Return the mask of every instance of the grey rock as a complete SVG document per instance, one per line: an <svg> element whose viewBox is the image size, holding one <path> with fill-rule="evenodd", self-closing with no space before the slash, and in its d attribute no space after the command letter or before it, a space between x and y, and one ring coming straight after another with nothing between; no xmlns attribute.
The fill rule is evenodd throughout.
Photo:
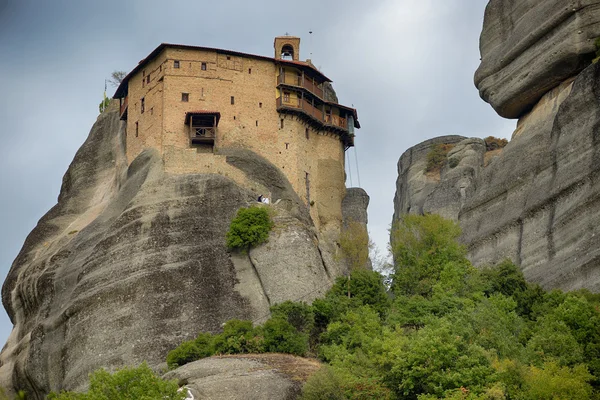
<svg viewBox="0 0 600 400"><path fill-rule="evenodd" d="M520 266L528 280L539 283L546 289L557 288L568 290L584 288L600 293L600 63L587 68L572 82L568 82L547 93L527 116L521 119L512 140L494 160L474 174L456 219L463 229L462 241L468 246L470 259L477 265L495 264L508 257ZM452 186L453 176L448 172L438 186L428 187L429 196L423 200L422 191L423 183L418 181L411 188L411 176L418 176L417 171L399 176L395 219L408 211L407 204L423 212L446 211L447 202L456 201L450 196L447 200L431 201L440 190L444 194L446 186ZM478 150L473 149L469 159L478 160ZM420 163L405 163L409 172Z"/></svg>
<svg viewBox="0 0 600 400"><path fill-rule="evenodd" d="M481 64L475 75L475 83L480 92L481 97L487 102L502 116L508 118L518 118L528 111L548 91L570 77L574 77L588 65L595 51L594 40L600 36L600 0L519 0L490 0L487 6L480 40Z"/></svg>
<svg viewBox="0 0 600 400"><path fill-rule="evenodd" d="M124 130L118 116L118 107L113 104L110 110L101 115L66 173L58 203L39 223L29 236L11 268L2 290L2 301L15 327L0 355L0 386L27 390L31 399L43 399L50 390L81 390L85 387L89 373L100 367L113 368L147 362L156 369L163 365L168 351L202 331L218 332L225 321L234 318L260 320L268 315L270 302L303 299L309 301L324 291L339 271L322 261L320 239L308 213L279 171L257 155L245 151L229 152L226 160L283 199L276 207L276 227L270 242L250 252L250 258L231 253L225 246L225 236L232 218L240 207L255 203L258 194L223 176L212 174L175 175L163 172L161 156L153 150L144 151L127 167L124 149Z"/></svg>
<svg viewBox="0 0 600 400"><path fill-rule="evenodd" d="M309 374L317 370L320 366L318 362L288 355L278 354L258 355L216 357L207 358L187 364L165 374L164 379L175 379L189 388L196 399L211 400L291 400L299 398L303 382Z"/></svg>
<svg viewBox="0 0 600 400"><path fill-rule="evenodd" d="M368 222L368 217L367 210L370 200L369 196L363 188L348 188L342 203L342 209L343 223L346 228L351 221L357 222L364 225L365 230Z"/></svg>
<svg viewBox="0 0 600 400"><path fill-rule="evenodd" d="M335 103L339 103L339 101L336 93L331 83L326 81L323 85L324 99L326 101Z"/></svg>
<svg viewBox="0 0 600 400"><path fill-rule="evenodd" d="M398 163L398 176L396 184L396 192L394 200L394 221L398 220L402 214L423 214L425 211L424 207L427 199L438 186L441 177L434 174L430 174L426 173L427 161L427 155L434 146L440 144L456 144L467 138L461 136L454 135L438 137L425 141L410 148L402 154Z"/></svg>

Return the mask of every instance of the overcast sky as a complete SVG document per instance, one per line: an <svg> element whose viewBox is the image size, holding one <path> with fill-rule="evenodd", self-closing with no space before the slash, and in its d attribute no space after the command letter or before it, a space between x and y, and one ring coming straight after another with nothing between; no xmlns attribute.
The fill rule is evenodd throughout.
<svg viewBox="0 0 600 400"><path fill-rule="evenodd" d="M56 202L62 178L76 151L84 141L97 116L105 81L113 70L130 70L161 42L217 47L268 56L273 56L273 37L287 33L302 37L300 59L310 58L333 82L341 103L357 107L362 128L357 132L356 151L350 150L353 186L358 186L358 178L371 197L369 212L369 229L378 247L386 248L388 229L392 217L398 157L409 147L432 137L451 134L479 137L491 135L509 138L515 125L514 121L500 119L480 98L473 84L473 74L479 63L478 42L486 0L305 0L301 2L265 0L230 0L210 1L107 0L97 1L65 0L0 0L0 133L2 141L0 163L0 282L4 279L25 238L38 221ZM13 327L4 311L0 309L0 347ZM358 160L359 175L356 169L355 156Z"/></svg>

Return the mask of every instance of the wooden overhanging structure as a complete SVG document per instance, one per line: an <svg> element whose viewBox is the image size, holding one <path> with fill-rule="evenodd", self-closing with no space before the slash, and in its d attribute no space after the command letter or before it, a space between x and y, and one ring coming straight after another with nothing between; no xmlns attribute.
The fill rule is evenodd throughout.
<svg viewBox="0 0 600 400"><path fill-rule="evenodd" d="M218 124L220 119L220 112L216 111L198 110L200 111L195 111L187 112L185 116L185 124L189 125L190 139L192 144L206 144L213 145L216 137Z"/></svg>

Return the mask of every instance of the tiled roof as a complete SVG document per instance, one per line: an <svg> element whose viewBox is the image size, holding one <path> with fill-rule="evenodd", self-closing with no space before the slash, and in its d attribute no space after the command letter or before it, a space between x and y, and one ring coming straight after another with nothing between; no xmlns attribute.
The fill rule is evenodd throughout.
<svg viewBox="0 0 600 400"><path fill-rule="evenodd" d="M313 72L324 80L331 82L331 80L324 75L315 67L311 64L305 62L288 60L276 59L272 57L268 57L230 50L206 47L176 44L162 43L149 54L145 59L141 60L138 64L123 80L117 89L113 97L114 98L120 98L125 97L127 90L128 80L143 67L147 63L154 58L164 49L168 47L193 50L214 51L218 53L223 53L245 57L259 59L284 64L295 65L310 69Z"/></svg>

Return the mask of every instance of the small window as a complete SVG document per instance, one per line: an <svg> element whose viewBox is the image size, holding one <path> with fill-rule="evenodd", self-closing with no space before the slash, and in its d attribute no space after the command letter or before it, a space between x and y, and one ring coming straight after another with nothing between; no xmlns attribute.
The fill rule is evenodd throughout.
<svg viewBox="0 0 600 400"><path fill-rule="evenodd" d="M259 103L259 108L262 108L262 102Z"/></svg>
<svg viewBox="0 0 600 400"><path fill-rule="evenodd" d="M145 109L145 100L143 97L141 100L141 113L144 113Z"/></svg>
<svg viewBox="0 0 600 400"><path fill-rule="evenodd" d="M229 56L227 56L227 60L231 60L231 57Z"/></svg>
<svg viewBox="0 0 600 400"><path fill-rule="evenodd" d="M307 141L309 138L309 128L306 128L305 130L305 134Z"/></svg>
<svg viewBox="0 0 600 400"><path fill-rule="evenodd" d="M143 71L143 77L147 76L146 75L146 71L144 69Z"/></svg>
<svg viewBox="0 0 600 400"><path fill-rule="evenodd" d="M139 133L139 123L137 122L135 122L135 137L138 137Z"/></svg>
<svg viewBox="0 0 600 400"><path fill-rule="evenodd" d="M280 129L283 129L284 127L284 121L282 118L280 121Z"/></svg>
<svg viewBox="0 0 600 400"><path fill-rule="evenodd" d="M201 70L206 71L207 69L207 64L203 62L202 64L201 62Z"/></svg>
<svg viewBox="0 0 600 400"><path fill-rule="evenodd" d="M159 72L162 72L162 63L159 67Z"/></svg>
<svg viewBox="0 0 600 400"><path fill-rule="evenodd" d="M233 119L236 120L236 116L234 116Z"/></svg>
<svg viewBox="0 0 600 400"><path fill-rule="evenodd" d="M174 68L180 68L180 61L178 60L174 60Z"/></svg>
<svg viewBox="0 0 600 400"><path fill-rule="evenodd" d="M259 124L258 120L256 120L256 121L256 125L258 128Z"/></svg>
<svg viewBox="0 0 600 400"><path fill-rule="evenodd" d="M286 149L289 149L289 143L285 143Z"/></svg>
<svg viewBox="0 0 600 400"><path fill-rule="evenodd" d="M234 96L231 96L231 105L234 105L235 103L235 101Z"/></svg>
<svg viewBox="0 0 600 400"><path fill-rule="evenodd" d="M150 82L150 76L149 74L146 78L146 83L149 84Z"/></svg>
<svg viewBox="0 0 600 400"><path fill-rule="evenodd" d="M189 100L189 93L182 93L181 96L181 101L184 102L188 102Z"/></svg>
<svg viewBox="0 0 600 400"><path fill-rule="evenodd" d="M283 96L283 100L285 103L289 103L290 101L290 93L288 92L284 92Z"/></svg>
<svg viewBox="0 0 600 400"><path fill-rule="evenodd" d="M248 70L249 75L250 74L252 73L252 69L250 67Z"/></svg>

